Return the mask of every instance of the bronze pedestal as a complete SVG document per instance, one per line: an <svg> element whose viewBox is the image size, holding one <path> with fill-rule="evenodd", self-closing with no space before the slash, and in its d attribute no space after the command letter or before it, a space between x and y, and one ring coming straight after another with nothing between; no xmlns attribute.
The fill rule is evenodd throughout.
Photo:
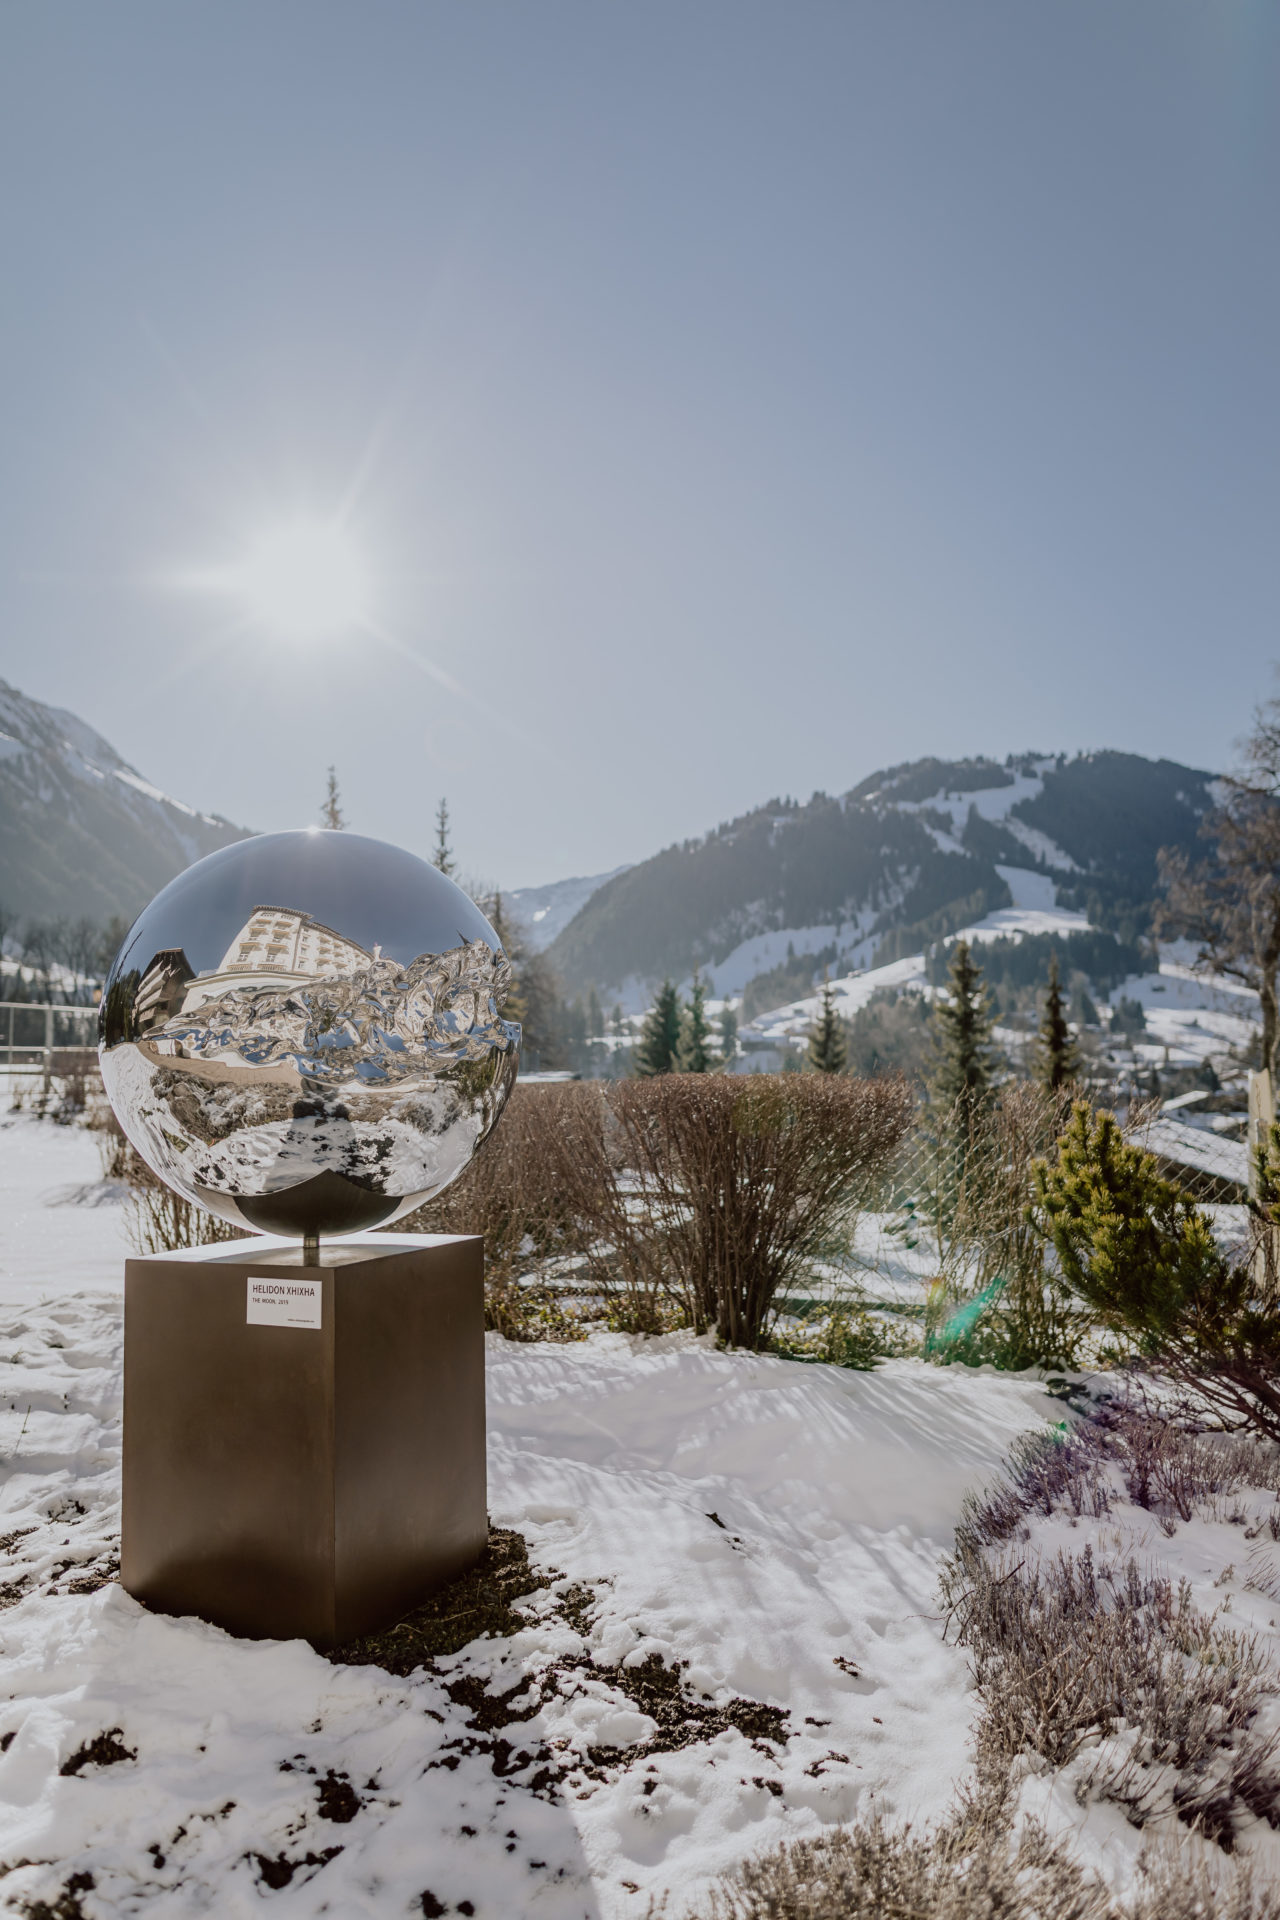
<svg viewBox="0 0 1280 1920"><path fill-rule="evenodd" d="M483 1334L483 1244L479 1238L384 1234L323 1246L319 1265L303 1266L300 1249L274 1241L243 1241L126 1263L121 1584L136 1598L160 1612L195 1615L239 1635L307 1639L324 1648L389 1624L478 1558L487 1538Z"/></svg>

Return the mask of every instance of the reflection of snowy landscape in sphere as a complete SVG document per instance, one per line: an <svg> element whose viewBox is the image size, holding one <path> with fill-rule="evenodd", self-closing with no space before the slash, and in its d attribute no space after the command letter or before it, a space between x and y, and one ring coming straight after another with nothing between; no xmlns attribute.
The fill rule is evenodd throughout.
<svg viewBox="0 0 1280 1920"><path fill-rule="evenodd" d="M179 1193L238 1225L282 1234L336 1234L387 1225L438 1192L461 1173L496 1121L515 1078L521 1030L500 1018L511 975L496 935L475 903L440 871L402 850L352 833L315 830L259 836L223 848L186 871L161 892L132 927L104 988L99 1049L107 1093L129 1139L152 1169Z"/></svg>

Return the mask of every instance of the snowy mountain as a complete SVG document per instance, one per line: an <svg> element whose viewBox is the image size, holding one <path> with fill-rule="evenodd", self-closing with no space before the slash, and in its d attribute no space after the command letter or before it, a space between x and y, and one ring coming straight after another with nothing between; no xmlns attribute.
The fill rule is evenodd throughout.
<svg viewBox="0 0 1280 1920"><path fill-rule="evenodd" d="M155 788L102 737L71 712L42 704L0 681L0 906L17 917L131 917L168 881L193 861L248 833L221 817L201 814Z"/></svg>
<svg viewBox="0 0 1280 1920"><path fill-rule="evenodd" d="M813 969L837 976L918 953L928 943L1000 912L1024 912L1033 891L1040 911L1067 914L1131 940L1149 927L1160 847L1192 847L1211 797L1211 773L1112 751L1075 757L1025 754L1004 762L920 760L875 774L839 798L816 793L807 804L777 799L695 841L672 847L600 884L549 947L549 956L572 990L591 984L630 1008L644 1005L655 982L686 979L698 965L716 996L740 993L751 980L808 956ZM796 998L794 985L778 1001Z"/></svg>
<svg viewBox="0 0 1280 1920"><path fill-rule="evenodd" d="M575 877L544 885L513 890L506 898L515 920L520 924L526 946L536 952L544 950L564 929L601 886L629 869L624 865L602 874L588 877Z"/></svg>

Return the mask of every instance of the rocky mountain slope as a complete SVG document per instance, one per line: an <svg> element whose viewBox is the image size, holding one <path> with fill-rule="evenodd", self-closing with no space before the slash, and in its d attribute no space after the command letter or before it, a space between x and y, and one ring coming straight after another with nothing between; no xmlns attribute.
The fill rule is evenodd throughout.
<svg viewBox="0 0 1280 1920"><path fill-rule="evenodd" d="M194 861L248 832L219 816L204 815L162 793L126 762L104 738L69 711L44 705L0 680L0 907L16 918L132 916L169 880Z"/></svg>
<svg viewBox="0 0 1280 1920"><path fill-rule="evenodd" d="M1130 940L1148 929L1155 890L1157 852L1162 845L1193 846L1211 795L1213 775L1172 762L1105 750L1075 757L1026 754L1005 761L926 759L883 770L837 798L817 793L806 803L777 799L697 840L667 849L608 880L590 896L546 951L572 991L588 986L642 1005L652 985L665 977L684 980L698 965L717 994L738 993L756 976L802 955L838 974L920 951L923 945L1013 903L1010 875L1042 875L1047 898Z"/></svg>

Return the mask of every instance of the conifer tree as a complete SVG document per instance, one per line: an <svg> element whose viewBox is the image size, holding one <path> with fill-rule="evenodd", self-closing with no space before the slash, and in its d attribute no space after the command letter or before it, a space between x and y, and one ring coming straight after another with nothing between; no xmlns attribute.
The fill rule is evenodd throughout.
<svg viewBox="0 0 1280 1920"><path fill-rule="evenodd" d="M644 1078L676 1071L676 1058L680 1042L681 1010L678 994L670 980L666 980L656 996L654 1004L645 1018L635 1054L635 1071Z"/></svg>
<svg viewBox="0 0 1280 1920"><path fill-rule="evenodd" d="M325 828L333 830L343 830L347 824L341 810L339 790L335 768L332 764L328 769L326 791L321 810L322 823Z"/></svg>
<svg viewBox="0 0 1280 1920"><path fill-rule="evenodd" d="M993 1016L980 969L974 961L968 941L958 940L952 953L949 972L950 995L935 1006L936 1045L931 1090L934 1102L944 1110L961 1104L972 1113L984 1104L990 1094L995 1064L992 1038Z"/></svg>
<svg viewBox="0 0 1280 1920"><path fill-rule="evenodd" d="M1048 1091L1057 1092L1075 1079L1079 1069L1078 1052L1067 1022L1056 953L1050 955L1048 983L1044 1012L1039 1031L1038 1066L1037 1078Z"/></svg>
<svg viewBox="0 0 1280 1920"><path fill-rule="evenodd" d="M829 979L824 976L820 1011L809 1033L806 1060L808 1067L819 1072L835 1074L845 1071L848 1057L847 1043L840 1018L836 1010L834 994Z"/></svg>
<svg viewBox="0 0 1280 1920"><path fill-rule="evenodd" d="M506 912L500 890L496 890L489 899L481 903L511 967L511 982L506 999L500 1011L503 1019L527 1028L529 1020L529 1013L517 965L524 958L522 943Z"/></svg>
<svg viewBox="0 0 1280 1920"><path fill-rule="evenodd" d="M702 1074L711 1071L714 1064L710 1044L711 1030L705 1009L706 989L699 972L695 969L689 1002L681 1021L676 1066L680 1072Z"/></svg>
<svg viewBox="0 0 1280 1920"><path fill-rule="evenodd" d="M588 1037L593 1039L602 1037L605 1031L603 1011L596 988L593 984L589 989L586 1006L587 1032Z"/></svg>
<svg viewBox="0 0 1280 1920"><path fill-rule="evenodd" d="M447 877L455 877L456 866L449 838L449 812L447 799L442 797L437 810L436 823L436 846L431 863Z"/></svg>
<svg viewBox="0 0 1280 1920"><path fill-rule="evenodd" d="M738 1031L738 1023L736 1011L726 1003L719 1017L719 1023L721 1055L721 1064L727 1067L736 1056L738 1049L737 1035Z"/></svg>

